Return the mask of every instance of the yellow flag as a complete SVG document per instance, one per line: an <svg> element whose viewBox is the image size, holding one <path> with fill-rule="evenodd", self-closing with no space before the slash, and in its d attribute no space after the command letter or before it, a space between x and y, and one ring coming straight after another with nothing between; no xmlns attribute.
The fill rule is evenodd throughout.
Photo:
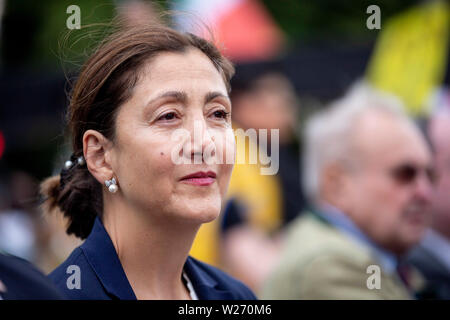
<svg viewBox="0 0 450 320"><path fill-rule="evenodd" d="M401 98L412 115L423 115L429 112L427 102L434 89L441 85L446 67L450 32L450 6L444 1L432 1L413 8L393 18L381 27L381 32L367 71L367 80L381 90L393 93Z"/></svg>

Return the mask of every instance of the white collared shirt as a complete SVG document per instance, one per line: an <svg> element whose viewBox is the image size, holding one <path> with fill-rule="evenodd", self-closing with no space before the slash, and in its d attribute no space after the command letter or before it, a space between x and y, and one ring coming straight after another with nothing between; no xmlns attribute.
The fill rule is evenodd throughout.
<svg viewBox="0 0 450 320"><path fill-rule="evenodd" d="M189 292L190 295L192 300L199 300L199 299L196 293L190 280L185 272L183 270L183 278L185 279L187 288L188 288Z"/></svg>

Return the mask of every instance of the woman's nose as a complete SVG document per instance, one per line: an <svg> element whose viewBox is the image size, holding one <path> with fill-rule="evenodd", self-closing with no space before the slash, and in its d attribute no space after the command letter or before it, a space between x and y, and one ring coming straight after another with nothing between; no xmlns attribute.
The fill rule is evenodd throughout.
<svg viewBox="0 0 450 320"><path fill-rule="evenodd" d="M194 163L198 164L204 162L206 157L205 151L210 148L213 143L214 139L212 135L211 131L208 127L204 119L195 118L189 126L189 130L191 138L190 141L190 156Z"/></svg>

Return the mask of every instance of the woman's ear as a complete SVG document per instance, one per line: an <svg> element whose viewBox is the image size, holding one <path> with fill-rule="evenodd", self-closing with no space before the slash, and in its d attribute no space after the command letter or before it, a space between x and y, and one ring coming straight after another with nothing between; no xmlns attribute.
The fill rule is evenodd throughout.
<svg viewBox="0 0 450 320"><path fill-rule="evenodd" d="M95 130L90 129L85 132L83 136L83 152L88 170L89 170L96 180L103 184L105 180L110 180L113 176L113 170L110 161L109 155L109 151L112 143L99 132Z"/></svg>

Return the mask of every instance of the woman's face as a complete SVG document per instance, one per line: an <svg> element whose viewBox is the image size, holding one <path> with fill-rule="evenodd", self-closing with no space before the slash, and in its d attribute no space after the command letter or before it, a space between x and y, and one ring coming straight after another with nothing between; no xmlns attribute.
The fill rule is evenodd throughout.
<svg viewBox="0 0 450 320"><path fill-rule="evenodd" d="M116 122L116 139L111 152L112 168L119 186L119 192L110 196L121 196L126 203L142 212L151 212L153 218L164 219L186 219L196 224L211 221L219 215L221 207L228 185L234 162L225 160L228 151L228 159L234 159L235 141L231 126L231 105L223 79L208 57L198 50L193 48L183 53L160 53L143 67L142 74L133 91L132 97L120 107Z"/></svg>

